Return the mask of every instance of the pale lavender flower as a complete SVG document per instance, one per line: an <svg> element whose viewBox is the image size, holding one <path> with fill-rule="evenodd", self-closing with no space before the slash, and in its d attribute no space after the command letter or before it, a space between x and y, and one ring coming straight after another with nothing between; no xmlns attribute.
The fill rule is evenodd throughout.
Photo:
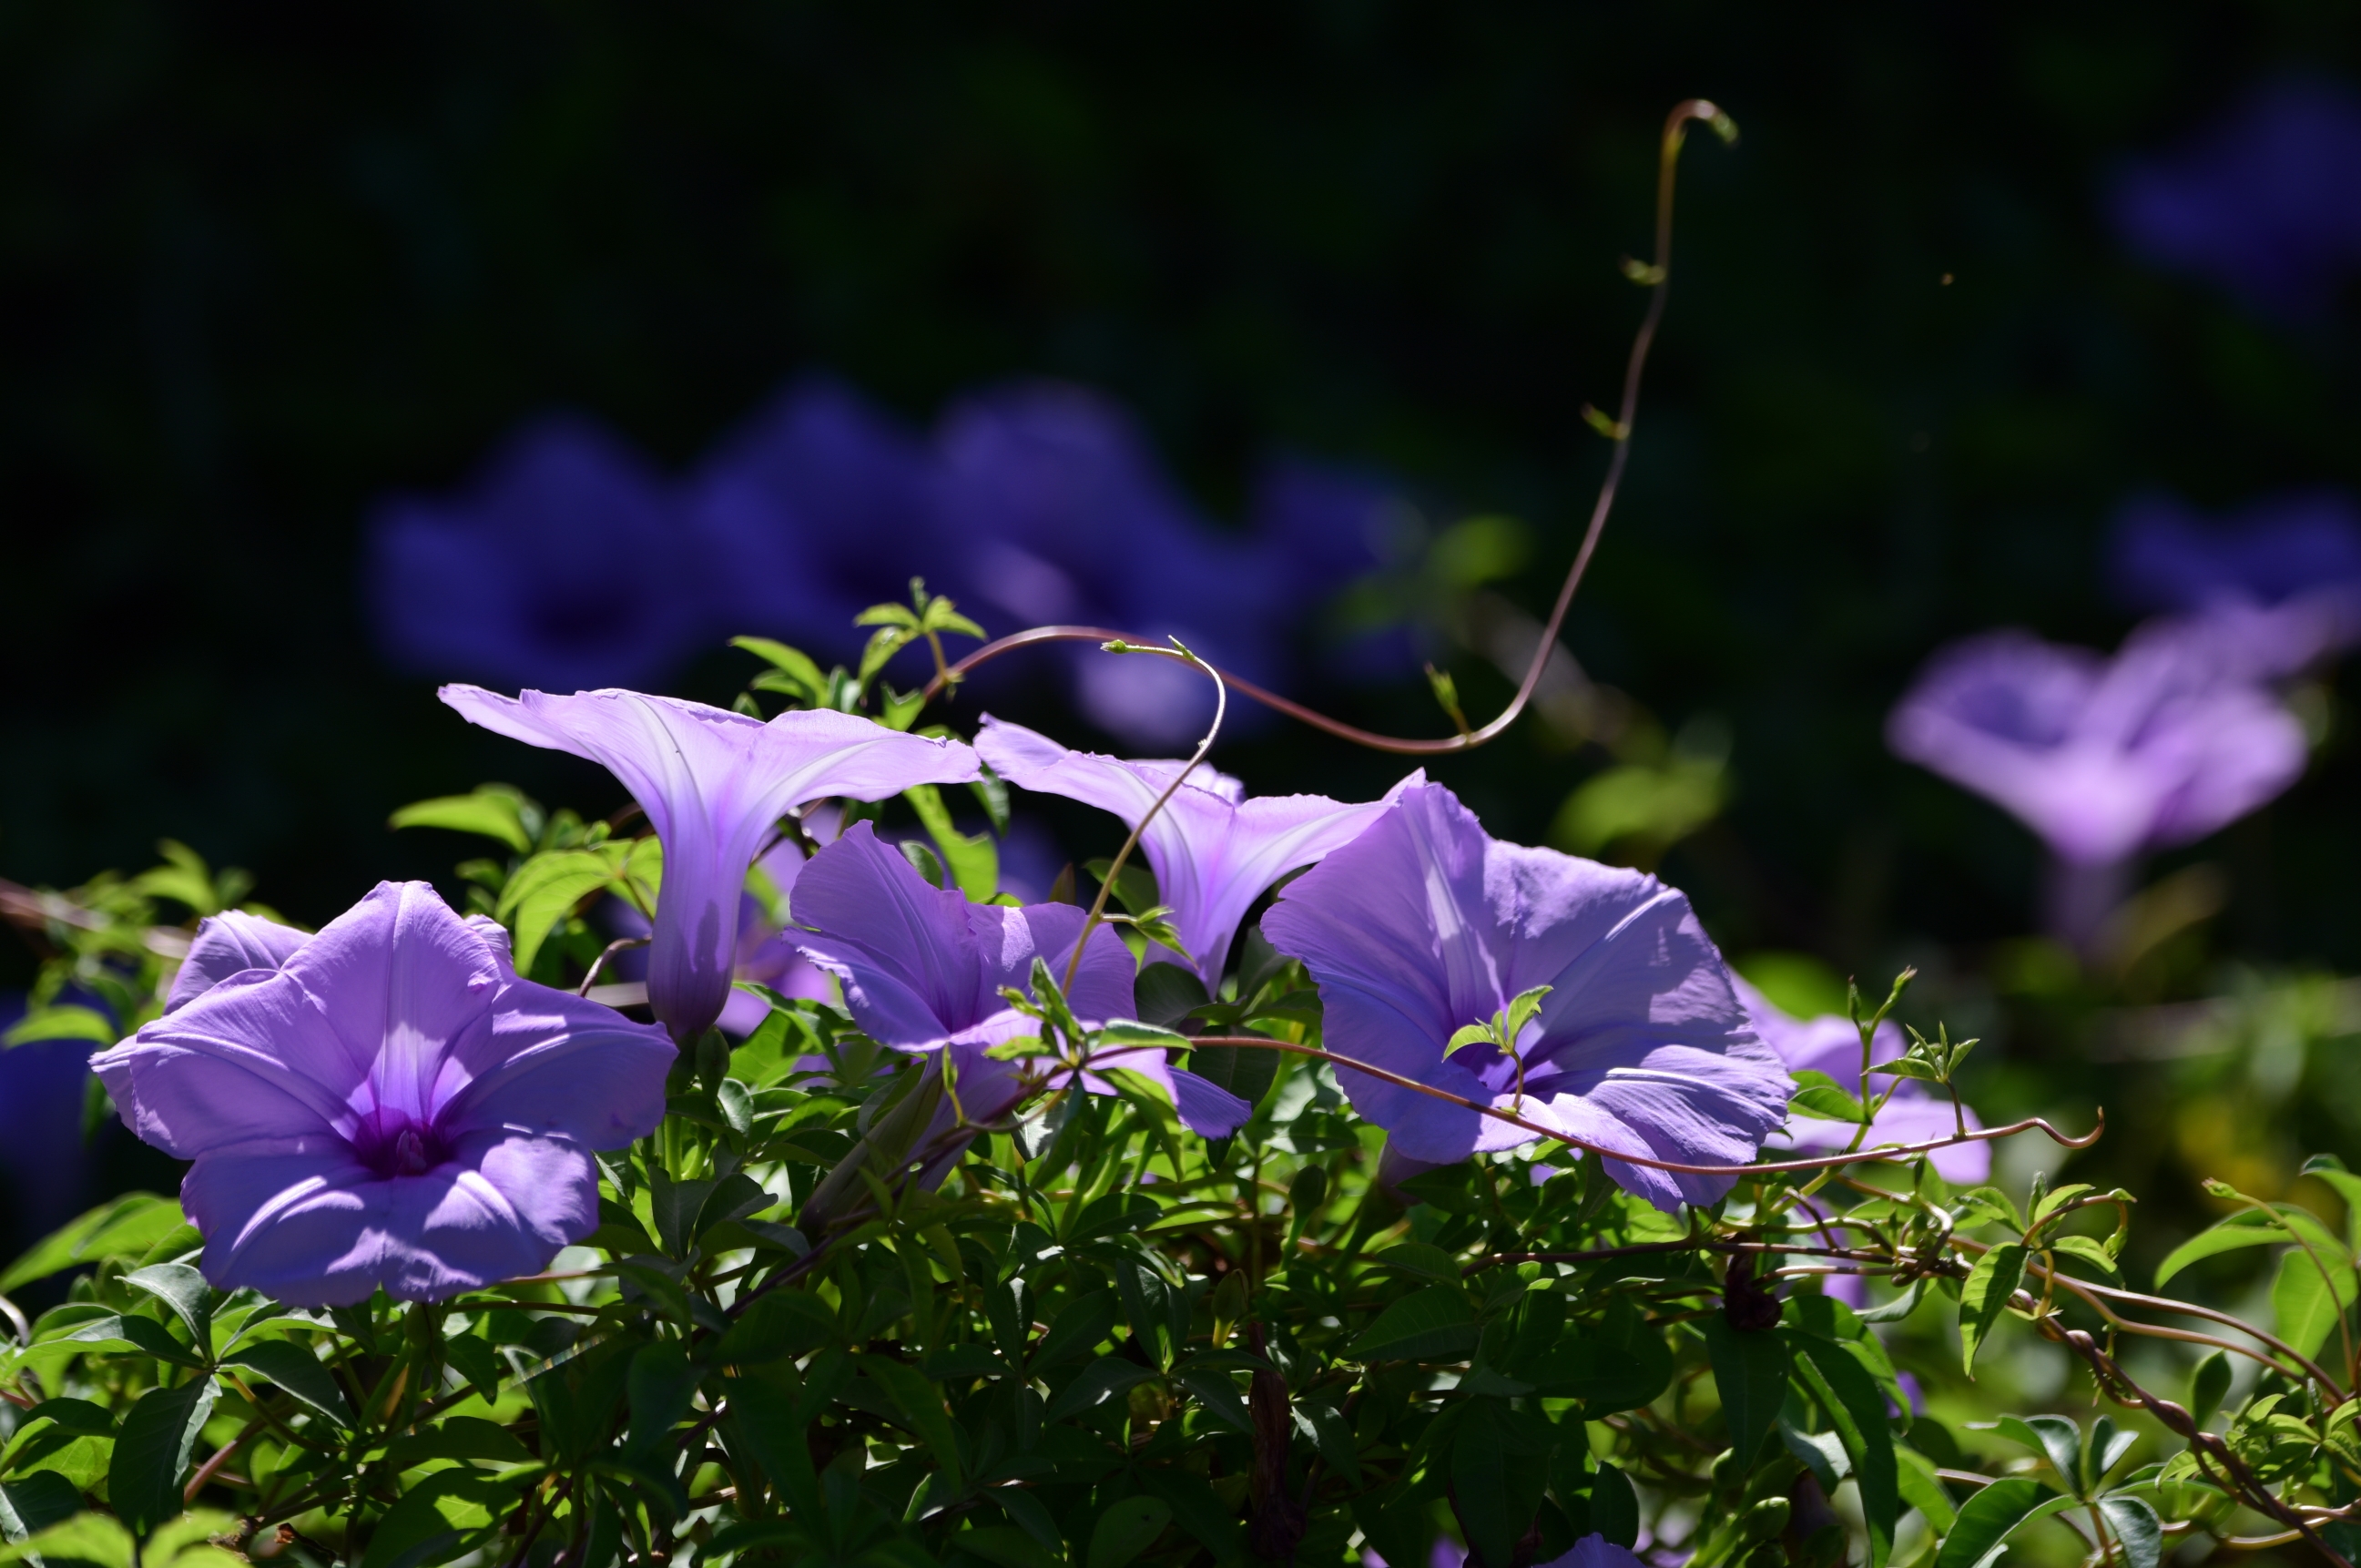
<svg viewBox="0 0 2361 1568"><path fill-rule="evenodd" d="M654 679L676 663L698 639L703 614L694 541L674 490L641 456L602 425L559 415L524 426L491 458L472 486L456 497L401 497L382 504L370 522L366 588L379 641L393 663L420 673L528 685L589 686Z"/></svg>
<svg viewBox="0 0 2361 1568"><path fill-rule="evenodd" d="M1631 1550L1608 1541L1602 1533L1594 1532L1579 1541L1566 1552L1539 1568L1642 1568L1642 1562Z"/></svg>
<svg viewBox="0 0 2361 1568"><path fill-rule="evenodd" d="M715 1022L729 997L734 964L741 894L749 867L783 815L824 796L884 799L915 784L969 782L978 777L974 752L958 742L900 733L857 716L821 710L787 711L768 721L677 699L612 689L556 696L528 690L513 700L468 685L443 687L442 698L471 721L520 740L583 756L605 765L631 793L662 841L665 863L649 958L650 1004L679 1042L691 1041Z"/></svg>
<svg viewBox="0 0 2361 1568"><path fill-rule="evenodd" d="M1829 1014L1801 1021L1784 1013L1742 977L1732 975L1734 988L1759 1036L1772 1047L1790 1072L1820 1071L1857 1095L1862 1091L1860 1033L1849 1018ZM1896 1085L1894 1095L1874 1119L1863 1146L1916 1144L1955 1135L1959 1129L1949 1097L1923 1080L1876 1075L1870 1081L1872 1094ZM1841 1151L1850 1145L1858 1124L1794 1115L1784 1135L1774 1135L1772 1143L1814 1153ZM1982 1182L1990 1171L1989 1145L1965 1142L1934 1152L1930 1159L1938 1174L1954 1183ZM1872 1063L1888 1062L1904 1054L1901 1027L1888 1019L1872 1035ZM1971 1110L1965 1117L1970 1130L1982 1126Z"/></svg>
<svg viewBox="0 0 2361 1568"><path fill-rule="evenodd" d="M950 1053L953 1086L970 1122L989 1122L1010 1109L1027 1091L1027 1072L1043 1065L995 1061L984 1054L992 1045L1038 1032L1038 1025L1003 998L1004 987L1031 993L1033 963L1040 959L1061 986L1085 921L1084 911L1062 903L1011 907L970 903L955 890L935 888L863 822L813 856L797 881L793 916L809 933L796 937L802 952L841 983L846 1005L864 1034L895 1048L919 1054ZM1194 1074L1170 1068L1163 1049L1149 1047L1109 1052L1093 1058L1106 1068L1133 1071L1159 1085L1191 1128L1211 1137L1230 1134L1251 1113L1245 1102ZM1134 1016L1133 958L1111 927L1093 928L1064 995L1077 1019L1093 1026ZM1092 1092L1114 1091L1098 1073L1084 1072L1082 1085Z"/></svg>
<svg viewBox="0 0 2361 1568"><path fill-rule="evenodd" d="M2165 624L2134 636L2114 660L2009 630L1971 639L1938 652L1888 718L1887 736L1894 751L2004 806L2041 836L2065 872L2053 893L2052 928L2070 943L2086 944L2105 914L2122 869L2144 850L2200 839L2266 804L2301 775L2308 748L2301 724L2264 690L2223 675L2218 651L2185 627Z"/></svg>
<svg viewBox="0 0 2361 1568"><path fill-rule="evenodd" d="M2361 263L2361 99L2340 83L2291 77L2263 86L2175 152L2127 167L2109 192L2115 224L2130 245L2157 263L2219 283L2269 313L2290 320L2313 320L2329 313L2339 288Z"/></svg>
<svg viewBox="0 0 2361 1568"><path fill-rule="evenodd" d="M1354 839L1405 790L1424 782L1423 771L1412 773L1378 802L1347 805L1312 795L1246 799L1241 783L1201 764L1146 827L1139 841L1176 932L1209 992L1218 987L1235 930L1257 898L1288 872L1313 862ZM1025 789L1065 796L1108 811L1137 828L1184 763L1173 761L1126 761L1071 750L1036 732L985 715L976 740L977 751L1002 778Z"/></svg>
<svg viewBox="0 0 2361 1568"><path fill-rule="evenodd" d="M1784 1117L1790 1087L1776 1058L1753 1031L1719 956L1682 894L1642 873L1493 840L1448 789L1424 784L1410 789L1362 835L1288 886L1262 927L1278 950L1303 960L1320 987L1327 1048L1610 1150L1688 1164L1746 1162ZM1442 1162L1529 1142L1537 1135L1442 1100L1340 1067L1336 1076L1356 1106L1412 1160ZM1712 1202L1730 1189L1731 1179L1665 1172L1609 1158L1606 1168L1621 1186L1664 1209ZM1461 1027L1491 1020L1523 992L1553 987L1509 1054L1486 1045L1448 1047Z"/></svg>
<svg viewBox="0 0 2361 1568"><path fill-rule="evenodd" d="M213 986L247 970L276 970L311 938L311 934L246 912L234 910L203 918L168 993L164 1012L172 1013Z"/></svg>
<svg viewBox="0 0 2361 1568"><path fill-rule="evenodd" d="M142 1139L192 1165L182 1183L182 1205L205 1239L202 1271L220 1289L251 1287L297 1306L352 1304L382 1288L398 1299L432 1300L544 1268L561 1247L587 1237L598 1224L595 1151L621 1147L658 1126L673 1050L660 1030L515 975L504 940L453 913L428 884L385 883L273 968L253 968L214 984L92 1061L126 1124Z"/></svg>

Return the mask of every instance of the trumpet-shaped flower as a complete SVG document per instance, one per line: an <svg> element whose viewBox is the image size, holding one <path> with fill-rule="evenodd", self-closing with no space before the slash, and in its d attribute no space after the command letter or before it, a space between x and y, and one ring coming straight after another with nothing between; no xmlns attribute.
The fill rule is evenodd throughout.
<svg viewBox="0 0 2361 1568"><path fill-rule="evenodd" d="M1246 799L1239 782L1201 764L1148 822L1139 839L1174 928L1209 992L1218 987L1235 929L1258 896L1288 872L1313 862L1356 838L1401 792L1424 780L1416 771L1378 802L1347 805L1312 795ZM1170 761L1126 761L1071 750L1038 733L986 716L977 735L977 751L1001 777L1026 789L1066 796L1109 811L1137 828L1185 764Z"/></svg>
<svg viewBox="0 0 2361 1568"><path fill-rule="evenodd" d="M217 1288L254 1288L295 1305L352 1304L381 1287L398 1299L434 1299L544 1268L561 1247L588 1236L598 1225L595 1150L620 1147L659 1124L672 1050L661 1032L598 1004L517 978L504 941L451 911L427 884L385 883L273 967L256 967L217 982L92 1061L127 1125L142 1139L192 1164L181 1201L205 1240L202 1270Z"/></svg>
<svg viewBox="0 0 2361 1568"><path fill-rule="evenodd" d="M1792 1072L1821 1071L1852 1092L1861 1094L1862 1080L1859 1032L1848 1018L1831 1014L1800 1020L1784 1013L1743 978L1732 976L1736 991L1757 1032ZM1893 1088L1893 1096L1875 1117L1862 1146L1924 1143L1956 1135L1959 1125L1947 1096L1923 1080L1878 1075L1870 1080L1872 1094ZM1786 1132L1772 1140L1803 1151L1837 1152L1851 1145L1858 1124L1795 1115L1790 1119ZM1951 1182L1982 1182L1990 1175L1990 1146L1980 1142L1959 1144L1932 1152L1931 1160L1938 1172ZM1901 1029L1890 1020L1880 1025L1872 1036L1872 1063L1890 1062L1904 1053ZM1982 1125L1971 1110L1964 1118L1970 1130Z"/></svg>
<svg viewBox="0 0 2361 1568"><path fill-rule="evenodd" d="M2294 718L2258 687L2224 677L2213 648L2171 626L2132 639L2114 661L2082 650L2049 644L2017 630L1971 639L1938 653L1888 719L1888 739L1896 753L1993 800L2033 828L2061 861L2087 867L2120 862L2147 849L2200 839L2268 802L2301 775L2306 756L2305 736Z"/></svg>
<svg viewBox="0 0 2361 1568"><path fill-rule="evenodd" d="M164 1011L170 1014L220 982L248 970L276 970L311 938L311 934L246 912L234 910L203 918L169 992Z"/></svg>
<svg viewBox="0 0 2361 1568"><path fill-rule="evenodd" d="M1288 887L1262 927L1278 950L1303 959L1320 987L1328 1049L1609 1150L1691 1164L1741 1163L1751 1158L1784 1113L1789 1085L1775 1056L1754 1033L1720 959L1683 895L1646 874L1494 840L1446 788L1423 784L1409 789L1363 834ZM1341 1067L1336 1076L1356 1106L1413 1160L1441 1162L1529 1142L1538 1134L1413 1090ZM1662 1208L1712 1201L1729 1190L1731 1179L1658 1171L1609 1158L1606 1168L1621 1186ZM1498 1018L1509 1042L1454 1044L1463 1029ZM1515 1004L1544 986L1536 1012Z"/></svg>
<svg viewBox="0 0 2361 1568"><path fill-rule="evenodd" d="M798 939L804 954L840 981L848 1008L862 1030L879 1042L908 1052L952 1054L954 1087L970 1121L991 1121L1012 1106L1027 1089L1019 1064L992 1060L984 1052L991 1045L1037 1032L1038 1023L1008 1004L1003 988L1029 992L1037 958L1062 982L1084 924L1084 911L1069 905L1002 905L972 904L955 890L935 888L863 822L811 858L797 880L792 913L810 932ZM1194 1074L1170 1068L1161 1048L1113 1051L1096 1058L1107 1067L1137 1072L1163 1088L1191 1128L1212 1136L1232 1133L1251 1111L1243 1101ZM1093 929L1064 995L1076 1018L1091 1025L1134 1016L1133 959L1111 927ZM1100 1075L1085 1072L1082 1085L1095 1093L1111 1091Z"/></svg>
<svg viewBox="0 0 2361 1568"><path fill-rule="evenodd" d="M741 894L749 867L782 816L822 796L884 799L915 784L968 782L978 777L975 754L959 742L903 734L856 716L819 710L785 712L768 722L699 704L615 689L555 696L528 690L513 700L472 686L443 687L442 698L472 722L520 740L583 756L607 766L638 803L664 845L664 865L649 957L650 1004L677 1041L690 1041L716 1021L728 999L736 957Z"/></svg>

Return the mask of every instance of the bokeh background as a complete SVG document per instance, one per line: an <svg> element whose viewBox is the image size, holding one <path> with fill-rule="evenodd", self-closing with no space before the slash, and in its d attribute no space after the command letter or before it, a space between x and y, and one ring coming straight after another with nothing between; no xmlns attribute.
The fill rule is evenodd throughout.
<svg viewBox="0 0 2361 1568"><path fill-rule="evenodd" d="M645 627L684 558L640 512L676 506L785 389L829 385L866 402L940 486L966 420L1052 384L1137 437L1136 461L1222 571L1170 574L1143 552L1151 615L1241 640L1286 690L1395 733L1448 732L1417 663L1434 658L1481 721L1567 562L1609 452L1580 410L1611 403L1644 296L1617 264L1648 248L1659 125L1675 100L1709 94L1743 130L1734 149L1698 135L1685 159L1673 292L1619 513L1567 627L1556 701L1489 751L1433 767L1502 835L1651 864L1691 893L1720 941L1796 997L1918 964L1907 1016L1983 1036L1975 1091L1990 1115L2106 1104L2117 1129L2074 1173L2152 1184L2169 1211L2210 1173L2280 1193L2308 1150L2360 1152L2361 899L2350 669L2315 668L2296 693L2312 751L2301 782L2225 830L2147 861L2148 938L2102 964L2040 942L2041 842L2003 811L1888 752L1884 718L1932 650L2003 625L2107 650L2141 619L2110 574L2109 530L2143 496L2220 517L2291 491L2361 491L2359 152L2335 123L2361 75L2361 23L2329 0L2215 5L1192 5L429 4L347 8L97 0L0 6L0 877L58 887L153 863L162 836L251 872L273 908L317 924L383 876L450 877L465 840L385 826L396 806L498 778L590 812L621 804L602 773L473 731L433 698L438 676L516 685L511 666L403 627L388 535L402 516L480 521L517 441L563 428L590 452L528 532L554 575L626 591L569 600L568 645L662 690L726 703L758 666L722 643L733 630L836 651L849 631L821 592ZM2295 93L2331 105L2196 221L2221 244L2171 251L2125 227L2125 181L2189 166L2251 105ZM0 1255L101 1189L159 1179L121 1139L90 1160L50 1116L0 1164ZM1022 622L975 599L975 522L910 543L852 515L788 553L816 577L927 572L998 631ZM1216 759L1258 791L1373 795L1402 768L1279 722L1242 723ZM1021 655L970 699L1103 749L1141 743L1057 655ZM1023 800L1035 865L1111 850L1104 820ZM1651 786L1631 831L1568 823L1568 797L1618 768ZM12 1050L0 1094L30 1107L72 1047ZM1289 472L1341 486L1294 523L1272 487ZM0 993L30 982L38 951L0 940ZM493 547L428 582L513 569ZM718 581L784 581L724 559Z"/></svg>

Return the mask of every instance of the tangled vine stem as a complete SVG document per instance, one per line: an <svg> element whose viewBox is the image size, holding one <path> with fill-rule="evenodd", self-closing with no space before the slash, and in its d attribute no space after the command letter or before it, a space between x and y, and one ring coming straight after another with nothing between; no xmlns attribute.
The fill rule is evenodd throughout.
<svg viewBox="0 0 2361 1568"><path fill-rule="evenodd" d="M1895 1160L1973 1142L1995 1140L2037 1130L2061 1147L2077 1150L2090 1146L2104 1134L2104 1108L2097 1108L2095 1127L2079 1137L2063 1134L2044 1118L2031 1117L1999 1127L1981 1129L1936 1140L1784 1161L1741 1164L1702 1164L1664 1160L1609 1147L1582 1139L1493 1106L1356 1058L1311 1046L1258 1036L1189 1036L1191 1047L1230 1047L1268 1049L1313 1058L1460 1106L1543 1137L1621 1163L1680 1174L1740 1177L1833 1168L1868 1161Z"/></svg>
<svg viewBox="0 0 2361 1568"><path fill-rule="evenodd" d="M1514 697L1499 715L1484 726L1440 740L1385 736L1324 715L1228 672L1206 666L1227 687L1300 722L1362 747L1402 755L1444 755L1472 750L1503 734L1532 701L1614 505L1626 469L1643 371L1664 311L1669 285L1673 212L1678 157L1692 122L1708 125L1726 144L1735 142L1738 129L1729 116L1709 100L1688 99L1676 105L1667 117L1660 144L1653 262L1644 267L1626 263L1626 274L1650 290L1650 301L1627 357L1617 417L1610 422L1585 411L1613 447L1586 531ZM923 690L922 700L930 702L975 668L1007 652L1053 642L1144 641L1105 628L1060 625L1035 628L994 641L934 675Z"/></svg>

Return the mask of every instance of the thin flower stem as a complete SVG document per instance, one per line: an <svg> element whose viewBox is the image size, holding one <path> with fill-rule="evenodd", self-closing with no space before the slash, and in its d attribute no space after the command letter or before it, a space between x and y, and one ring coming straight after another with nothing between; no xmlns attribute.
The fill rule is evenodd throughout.
<svg viewBox="0 0 2361 1568"><path fill-rule="evenodd" d="M590 964L577 990L578 996L587 998L598 975L610 959L627 949L648 945L653 938L621 938L610 942Z"/></svg>
<svg viewBox="0 0 2361 1568"><path fill-rule="evenodd" d="M1187 762L1133 828L1111 864L1080 933L1060 984L1067 992L1071 990L1087 941L1093 928L1104 921L1105 906L1121 872L1147 827L1182 785L1195 767L1202 764L1218 735L1225 718L1227 693L1223 674L1173 638L1173 649L1130 643L1119 638L1110 640L1110 652L1119 643L1123 652L1151 653L1185 663L1204 671L1215 682L1216 709L1212 725Z"/></svg>
<svg viewBox="0 0 2361 1568"><path fill-rule="evenodd" d="M1191 1036L1191 1047L1229 1046L1276 1050L1322 1059L1463 1107L1554 1141L1629 1165L1679 1173L1718 1176L1747 1176L1804 1170L1829 1169L1867 1160L1891 1161L1972 1142L1991 1141L2037 1129L2061 1147L2079 1150L2095 1143L2104 1131L2103 1109L2097 1111L2097 1126L2079 1138L2061 1133L2044 1118L2031 1117L2000 1127L1978 1129L1960 1136L1796 1160L1731 1165L1712 1165L1663 1160L1607 1147L1364 1061L1316 1047L1259 1036Z"/></svg>
<svg viewBox="0 0 2361 1568"><path fill-rule="evenodd" d="M1272 709L1343 740L1378 751L1406 755L1444 755L1472 750L1499 736L1520 717L1538 689L1567 614L1610 515L1627 466L1643 373L1668 298L1673 211L1678 157L1691 122L1710 125L1728 141L1736 131L1715 104L1693 98L1677 104L1668 115L1661 139L1653 264L1643 270L1652 296L1627 357L1618 415L1608 433L1613 449L1584 535L1533 652L1530 665L1509 706L1487 725L1438 740L1385 736L1321 714L1226 671L1213 671L1224 685ZM981 664L1017 649L1060 641L1123 640L1123 634L1100 628L1051 626L1032 629L986 644L931 680L922 695L929 702Z"/></svg>

